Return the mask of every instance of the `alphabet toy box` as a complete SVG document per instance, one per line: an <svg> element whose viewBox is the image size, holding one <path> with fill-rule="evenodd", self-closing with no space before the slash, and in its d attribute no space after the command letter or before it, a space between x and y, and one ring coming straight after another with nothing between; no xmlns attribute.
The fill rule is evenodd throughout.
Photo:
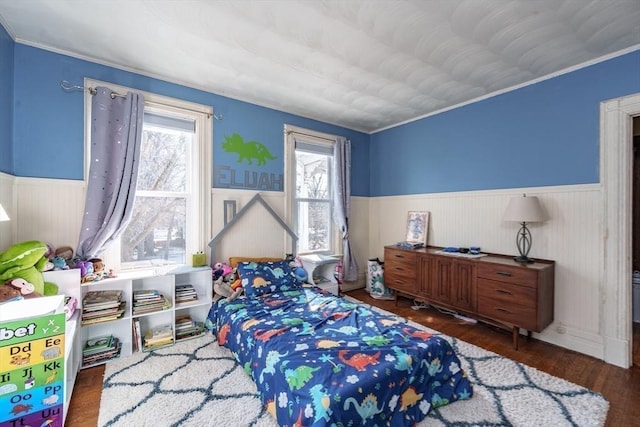
<svg viewBox="0 0 640 427"><path fill-rule="evenodd" d="M55 296L12 302L0 305L0 427L37 426L63 426L65 334L64 296ZM27 315L34 317L23 317Z"/></svg>

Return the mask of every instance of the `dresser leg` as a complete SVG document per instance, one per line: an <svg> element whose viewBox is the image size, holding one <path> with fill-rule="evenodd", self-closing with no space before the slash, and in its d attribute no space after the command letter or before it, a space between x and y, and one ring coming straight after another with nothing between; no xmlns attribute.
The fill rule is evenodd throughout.
<svg viewBox="0 0 640 427"><path fill-rule="evenodd" d="M513 326L512 330L513 344L513 348L516 350L518 350L519 332L519 327L515 326Z"/></svg>

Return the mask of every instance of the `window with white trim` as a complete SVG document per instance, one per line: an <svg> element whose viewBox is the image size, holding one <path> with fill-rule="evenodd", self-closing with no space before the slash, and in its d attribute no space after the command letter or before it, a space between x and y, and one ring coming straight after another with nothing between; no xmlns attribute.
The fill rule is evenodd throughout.
<svg viewBox="0 0 640 427"><path fill-rule="evenodd" d="M132 218L116 243L112 245L103 256L107 268L113 268L117 271L155 269L160 267L190 264L190 255L203 249L210 235L210 225L207 219L210 209L212 147L211 108L144 92L145 101L141 151L136 192ZM87 86L106 86L118 93L126 93L129 89L106 83L86 81ZM90 101L89 104L86 141L90 141Z"/></svg>
<svg viewBox="0 0 640 427"><path fill-rule="evenodd" d="M323 254L334 254L336 246L337 232L332 217L333 211L332 192L333 188L332 175L333 152L335 137L318 132L286 125L285 130L286 158L285 171L286 179L285 190L287 201L287 218L298 236L297 251L300 254L316 253Z"/></svg>

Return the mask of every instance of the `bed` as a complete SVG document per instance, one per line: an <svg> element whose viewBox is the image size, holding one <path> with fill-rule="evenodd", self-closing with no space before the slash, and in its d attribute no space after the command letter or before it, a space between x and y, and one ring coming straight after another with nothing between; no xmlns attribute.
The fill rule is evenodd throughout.
<svg viewBox="0 0 640 427"><path fill-rule="evenodd" d="M423 419L431 409L472 397L472 387L453 349L446 340L411 326L404 319L379 312L365 306L307 284L300 284L283 262L243 262L237 268L246 294L234 300L220 299L211 306L208 322L221 346L226 346L255 382L262 402L280 426L360 425L373 426L411 426Z"/></svg>

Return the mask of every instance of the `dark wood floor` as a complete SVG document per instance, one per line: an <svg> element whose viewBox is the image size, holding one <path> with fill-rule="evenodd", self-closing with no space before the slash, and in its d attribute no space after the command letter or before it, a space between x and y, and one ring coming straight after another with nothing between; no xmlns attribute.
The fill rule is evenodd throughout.
<svg viewBox="0 0 640 427"><path fill-rule="evenodd" d="M517 361L601 393L610 403L606 427L629 426L640 426L640 326L634 323L634 366L629 369L622 369L585 355L533 339L521 339L518 351L512 348L511 332L480 323L472 324L461 321L430 308L416 311L411 309L412 301L401 297L396 308L394 301L382 301L373 299L363 289L349 292L352 297L388 310L446 334L463 340ZM74 427L97 426L104 368L99 366L80 371L77 378L67 418L66 425Z"/></svg>

